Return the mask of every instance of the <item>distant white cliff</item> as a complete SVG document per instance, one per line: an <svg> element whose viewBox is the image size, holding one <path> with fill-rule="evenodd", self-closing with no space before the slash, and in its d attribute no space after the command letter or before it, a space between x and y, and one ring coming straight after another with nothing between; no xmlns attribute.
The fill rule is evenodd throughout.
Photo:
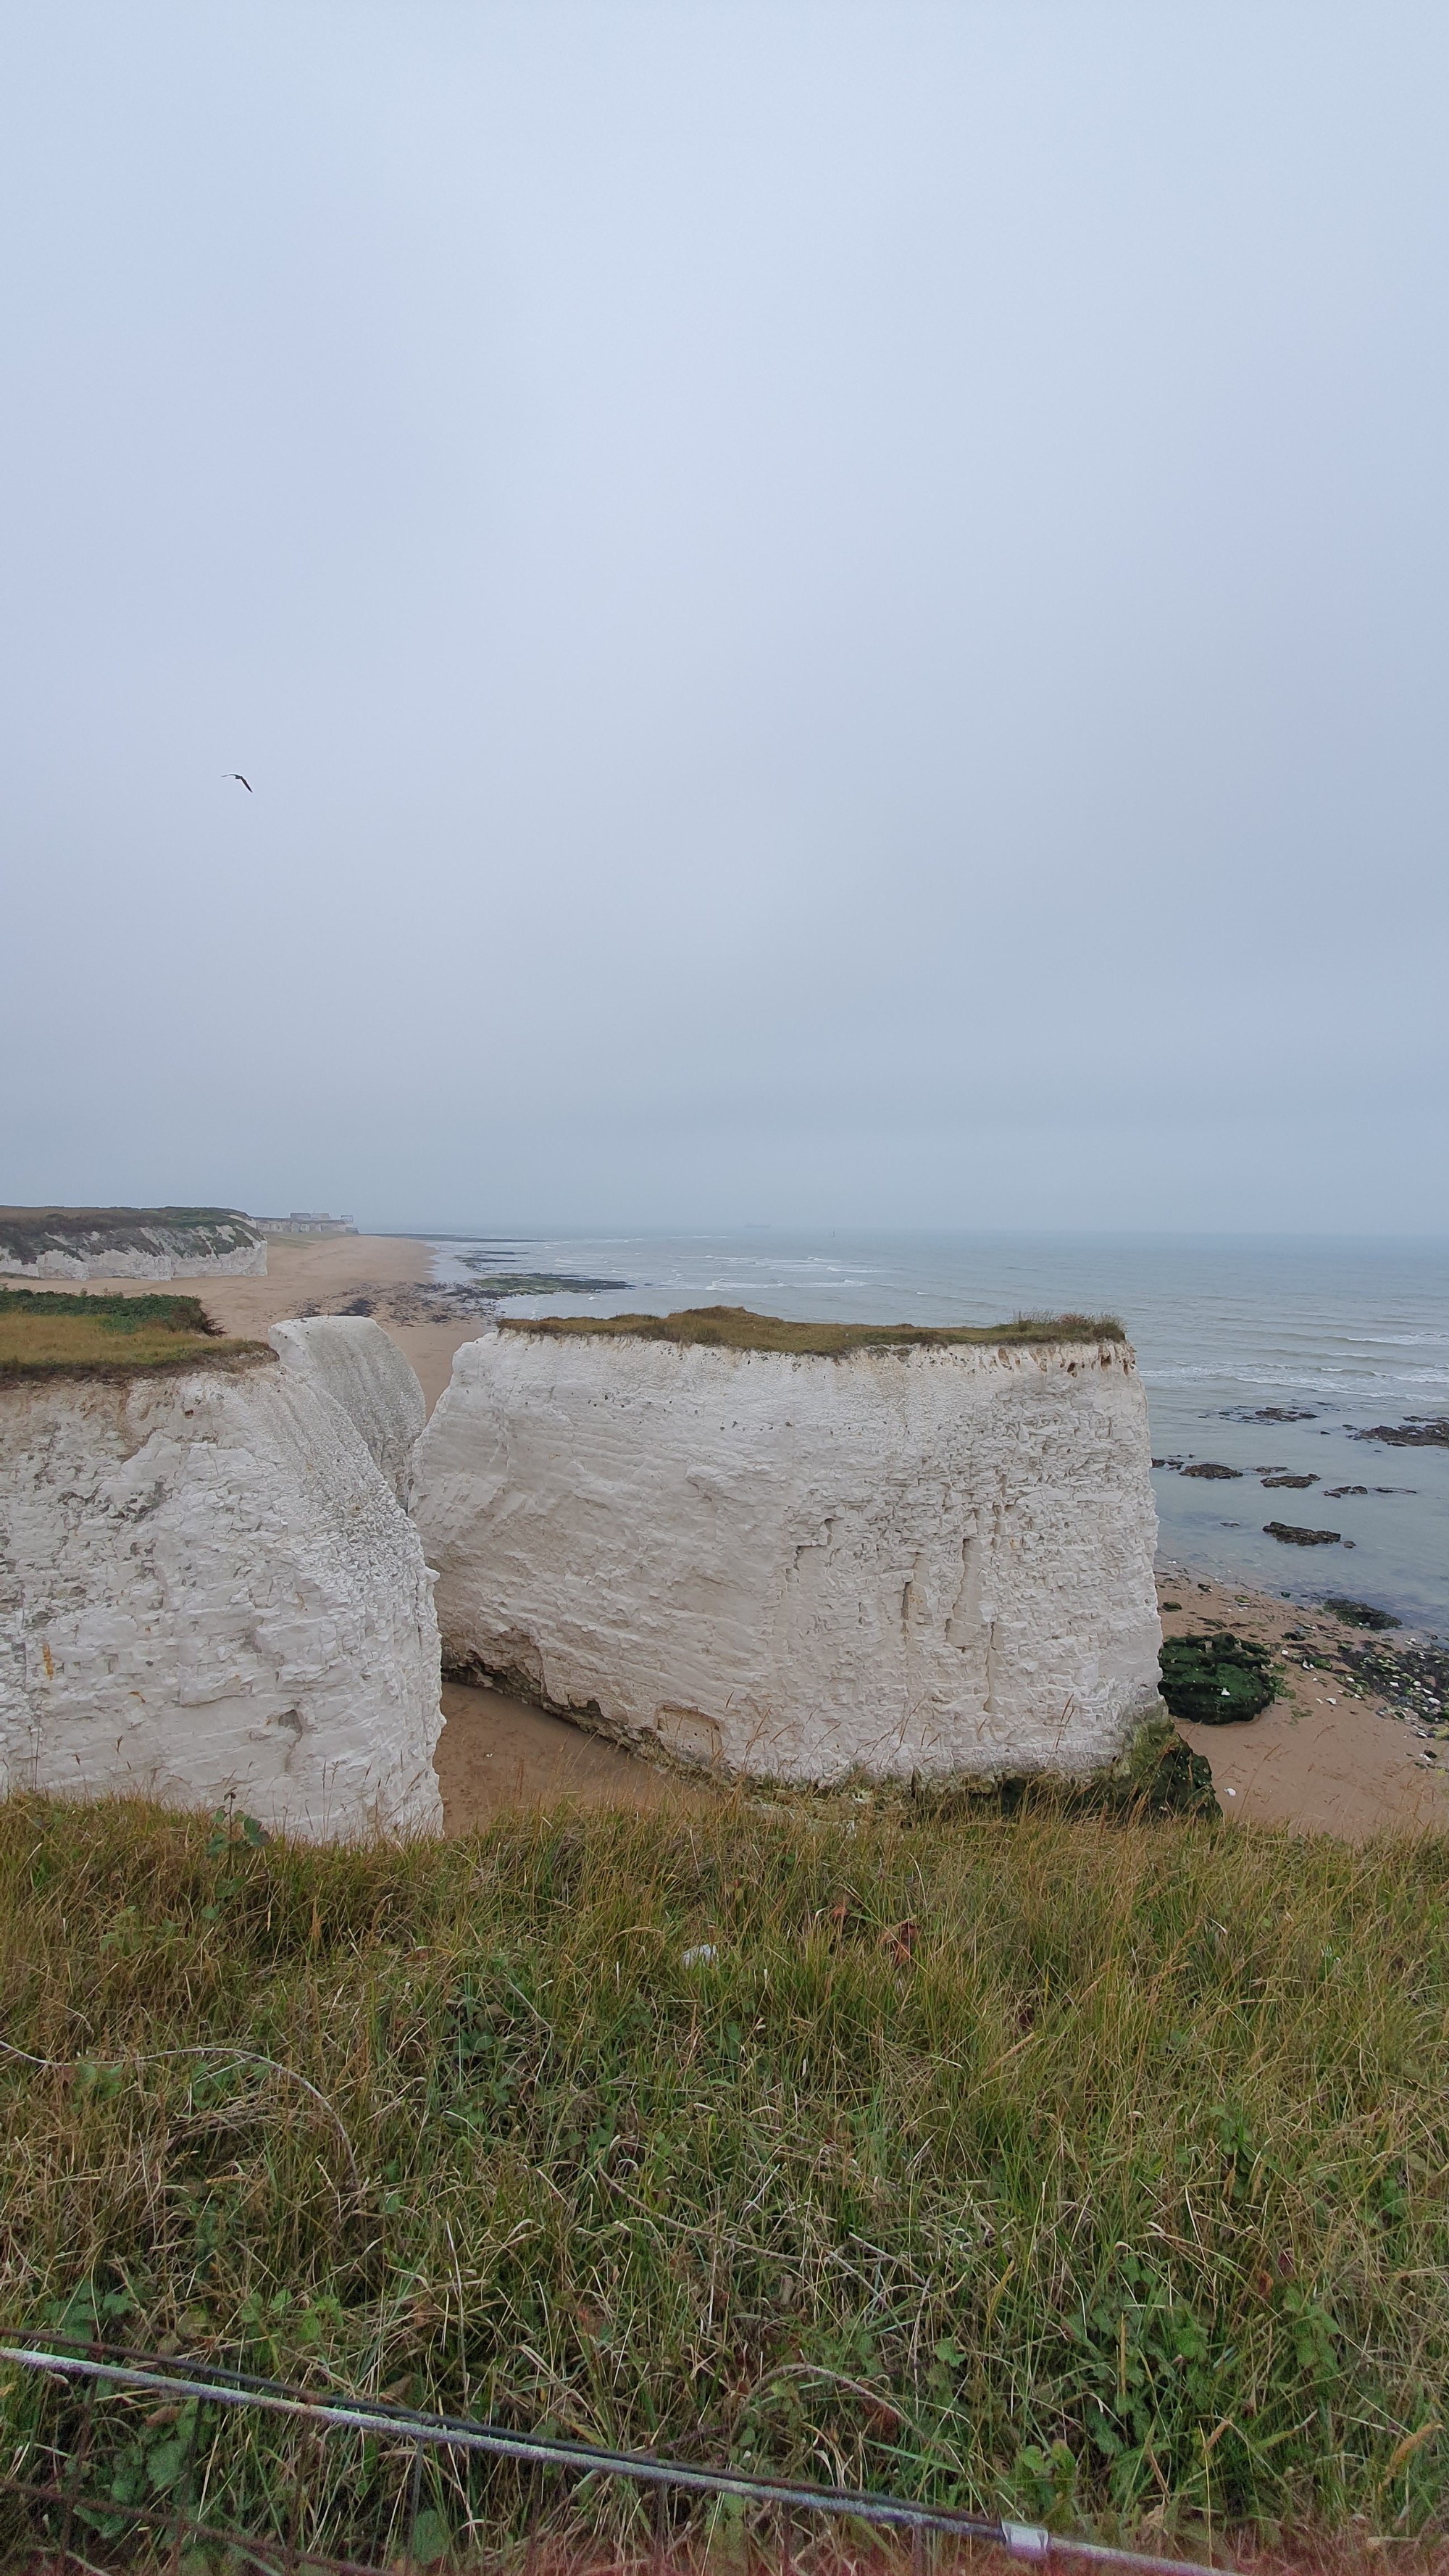
<svg viewBox="0 0 1449 2576"><path fill-rule="evenodd" d="M130 1278L152 1280L208 1276L266 1276L266 1239L257 1225L239 1211L220 1209L123 1209L0 1208L0 1276L42 1279Z"/></svg>
<svg viewBox="0 0 1449 2576"><path fill-rule="evenodd" d="M437 1584L445 1664L497 1677L550 1706L684 1757L742 1774L805 1782L867 1776L1084 1775L1118 1758L1142 1718L1158 1713L1158 1625L1152 1571L1156 1529L1144 1393L1123 1340L857 1349L835 1356L507 1328L467 1345L413 1457L414 1509Z"/></svg>
<svg viewBox="0 0 1449 2576"><path fill-rule="evenodd" d="M430 1579L416 1531L343 1406L300 1371L265 1358L246 1367L198 1366L173 1375L141 1372L119 1381L70 1376L0 1383L0 1786L92 1792L136 1791L178 1803L218 1805L233 1791L241 1811L312 1837L439 1828L442 1810L431 1758L441 1728L439 1646Z"/></svg>

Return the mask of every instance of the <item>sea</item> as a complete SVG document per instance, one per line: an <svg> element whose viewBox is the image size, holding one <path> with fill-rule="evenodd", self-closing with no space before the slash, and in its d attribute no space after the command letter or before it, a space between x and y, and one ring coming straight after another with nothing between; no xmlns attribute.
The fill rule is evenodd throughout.
<svg viewBox="0 0 1449 2576"><path fill-rule="evenodd" d="M1044 1310L1117 1314L1128 1330L1148 1396L1162 1564L1311 1602L1333 1595L1373 1603L1422 1634L1449 1636L1449 1447L1391 1445L1363 1434L1449 1413L1449 1239L830 1232L801 1234L763 1227L716 1232L510 1236L446 1232L431 1237L438 1279L464 1281L488 1272L620 1280L620 1287L510 1298L510 1313L664 1311L724 1303L794 1318L977 1325ZM1336 1533L1331 1543L1302 1547L1267 1534L1270 1521ZM1206 1462L1234 1469L1232 1478L1194 1479L1182 1470ZM1306 1487L1265 1486L1265 1476L1311 1476Z"/></svg>

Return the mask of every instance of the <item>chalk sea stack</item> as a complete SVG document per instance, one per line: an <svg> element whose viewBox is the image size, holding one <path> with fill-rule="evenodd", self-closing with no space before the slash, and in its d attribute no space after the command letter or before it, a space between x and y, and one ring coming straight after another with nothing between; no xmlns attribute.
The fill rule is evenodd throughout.
<svg viewBox="0 0 1449 2576"><path fill-rule="evenodd" d="M1146 1403L1131 1350L1115 1322L1071 1317L968 1332L788 1324L732 1308L669 1317L510 1321L457 1352L451 1381L414 1453L414 1509L437 1585L446 1666L497 1680L549 1707L686 1761L771 1779L1084 1777L1121 1759L1144 1719L1161 1717Z"/></svg>

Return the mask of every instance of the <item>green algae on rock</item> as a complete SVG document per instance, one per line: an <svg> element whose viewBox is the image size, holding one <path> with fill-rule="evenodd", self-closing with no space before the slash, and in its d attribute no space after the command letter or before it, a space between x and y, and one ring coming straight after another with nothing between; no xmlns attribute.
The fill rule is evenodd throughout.
<svg viewBox="0 0 1449 2576"><path fill-rule="evenodd" d="M1279 1684L1268 1649L1225 1632L1167 1640L1160 1651L1162 1697L1173 1717L1200 1724L1220 1724L1248 1721L1262 1712L1279 1693Z"/></svg>

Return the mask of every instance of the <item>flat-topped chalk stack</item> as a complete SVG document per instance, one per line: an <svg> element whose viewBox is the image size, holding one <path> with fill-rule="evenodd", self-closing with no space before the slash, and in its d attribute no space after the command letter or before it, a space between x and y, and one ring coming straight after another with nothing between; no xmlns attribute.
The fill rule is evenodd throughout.
<svg viewBox="0 0 1449 2576"><path fill-rule="evenodd" d="M1120 1760L1145 1719L1161 1719L1146 1399L1119 1324L1071 1316L971 1331L799 1324L718 1308L660 1317L510 1319L457 1353L451 1382L413 1456L413 1506L437 1584L444 1661L652 1749L742 1776L811 1783L866 1778L1086 1777Z"/></svg>

